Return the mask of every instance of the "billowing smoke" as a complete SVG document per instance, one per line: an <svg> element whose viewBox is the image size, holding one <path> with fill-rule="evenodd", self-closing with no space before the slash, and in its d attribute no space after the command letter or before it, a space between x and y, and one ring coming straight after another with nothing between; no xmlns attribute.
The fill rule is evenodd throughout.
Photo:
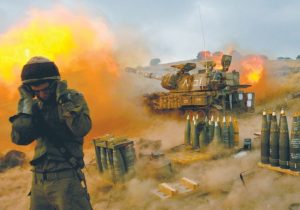
<svg viewBox="0 0 300 210"><path fill-rule="evenodd" d="M150 178L145 179L135 178L125 184L124 188L114 188L107 190L100 177L99 184L93 185L94 201L94 209L196 209L206 209L210 210L221 209L244 210L253 209L275 209L273 210L288 209L290 205L298 203L299 192L298 191L299 185L296 177L280 174L257 167L257 164L260 160L260 153L259 148L260 142L259 138L253 139L253 151L239 156L232 155L221 159L216 160L199 162L191 165L183 167L175 166L174 178L166 180L172 183L177 181L182 177L186 177L198 181L200 185L200 190L196 193L171 199L161 200L153 195L151 191L164 181ZM256 115L245 119L244 123L240 123L240 132L244 134L240 138L252 137L252 134L260 129L259 121L261 115ZM91 177L90 180L96 180Z"/></svg>
<svg viewBox="0 0 300 210"><path fill-rule="evenodd" d="M240 72L240 84L247 84L252 86L246 89L247 92L251 91L255 93L256 97L256 103L257 105L269 102L286 94L294 90L299 90L299 85L295 81L299 76L292 71L296 62L289 64L283 61L269 60L267 56L263 55L255 54L242 54L235 50L233 46L229 46L224 50L225 54L229 54L233 56L232 63L229 70L236 70ZM216 52L210 55L207 59L213 59L216 63L216 69L221 69L221 58L224 52ZM202 54L201 57L205 57Z"/></svg>
<svg viewBox="0 0 300 210"><path fill-rule="evenodd" d="M273 60L269 60L266 56L258 55L253 55L243 56L235 52L233 55L233 63L231 69L237 69L240 73L240 80L242 84L248 84L253 85L245 90L250 91L255 93L256 99L256 104L260 105L271 102L277 99L283 99L286 95L290 93L297 92L300 87L297 81L300 75L296 74L291 71L293 67L284 62Z"/></svg>
<svg viewBox="0 0 300 210"><path fill-rule="evenodd" d="M141 65L146 59L149 53L142 38L133 36L129 31L134 29L122 29L123 36L115 36L104 20L100 18L92 19L86 14L75 14L61 7L56 7L51 10L31 10L27 19L14 26L0 36L0 58L1 64L0 71L1 123L2 127L0 131L2 142L2 150L13 147L18 148L12 145L9 140L10 126L7 119L16 112L16 107L19 96L17 90L20 83L20 74L22 67L31 56L42 55L56 62L60 70L63 79L68 81L69 87L83 92L90 107L93 124L93 128L87 139L107 133L112 133L126 135L135 135L152 124L146 112L141 106L141 96L144 89L140 88L145 81L134 80L126 75L122 70L127 65Z"/></svg>
<svg viewBox="0 0 300 210"><path fill-rule="evenodd" d="M130 30L125 33L126 39L113 35L107 24L102 20L93 20L84 14L74 16L63 8L56 8L51 11L32 11L28 19L9 30L0 37L0 57L2 65L0 71L0 96L2 100L1 105L1 128L0 133L2 142L1 151L13 146L8 142L10 126L6 119L15 112L18 96L16 89L20 83L19 77L21 68L28 58L36 54L48 57L56 62L60 69L63 78L68 80L70 86L83 92L90 106L92 118L94 124L92 132L87 138L109 133L137 137L141 136L155 140L162 139L163 149L183 143L184 121L178 122L176 117L167 119L166 117L149 115L144 109L139 98L142 93L152 89L155 82L133 76L125 76L121 69L128 64L133 65L143 64L149 53L140 37L132 37ZM217 160L206 161L183 167L174 168L174 178L167 180L159 180L150 177L144 178L136 177L123 185L112 187L104 178L98 174L95 164L95 156L93 148L85 149L85 160L87 164L86 175L94 209L206 209L287 209L291 203L298 202L300 185L297 178L279 174L258 168L256 164L259 160L259 151L257 146L256 150L239 158L232 156ZM31 178L28 164L0 173L1 199L0 209L27 209L29 204L29 198L25 196L29 191ZM195 194L177 199L161 200L155 197L150 191L163 181L175 181L184 176L199 181L201 190ZM273 97L280 96L286 94L290 87L294 87L298 77L287 77L288 85L284 84L278 78L268 75L272 68L264 64L264 68L258 81L253 84L253 89L256 93L259 101L266 101ZM259 116L254 115L250 118L243 118L240 124L241 139L252 136L253 132L259 130ZM253 145L259 145L259 139L254 139ZM240 178L240 172L244 177L244 185ZM26 153L28 158L32 156L32 151ZM38 36L39 42L35 41ZM241 75L243 80L243 69Z"/></svg>

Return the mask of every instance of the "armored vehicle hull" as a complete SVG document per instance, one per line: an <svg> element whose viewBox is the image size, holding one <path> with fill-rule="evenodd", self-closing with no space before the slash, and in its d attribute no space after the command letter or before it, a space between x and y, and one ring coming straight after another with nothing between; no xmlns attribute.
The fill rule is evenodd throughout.
<svg viewBox="0 0 300 210"><path fill-rule="evenodd" d="M229 67L231 63L231 56L227 55L223 55L221 61L221 67L218 69L214 69L217 63L212 60L208 60L190 63L183 63L169 66L174 68L174 71L165 73L162 77L158 77L153 74L149 76L144 74L144 76L154 79L161 80L161 86L168 91L162 92L158 92L144 95L144 101L153 111L161 111L184 110L201 111L206 115L212 112L222 112L223 114L227 112L253 112L255 109L255 94L251 92L245 92L241 90L244 88L250 87L250 85L240 84L240 76L238 71L229 71Z"/></svg>
<svg viewBox="0 0 300 210"><path fill-rule="evenodd" d="M144 96L145 103L154 110L159 111L170 111L179 109L183 111L188 110L197 111L201 111L206 114L217 111L226 113L227 112L252 112L255 110L254 103L254 93L244 92L236 90L237 91L231 91L225 90L223 91L205 91L201 92L197 91L187 92L180 91L168 92L161 92L149 94Z"/></svg>

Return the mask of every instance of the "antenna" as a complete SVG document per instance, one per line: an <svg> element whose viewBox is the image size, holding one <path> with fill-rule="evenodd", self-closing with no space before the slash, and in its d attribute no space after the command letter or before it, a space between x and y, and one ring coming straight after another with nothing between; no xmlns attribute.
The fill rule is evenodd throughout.
<svg viewBox="0 0 300 210"><path fill-rule="evenodd" d="M201 12L201 8L199 3L198 5L198 11L200 20L201 30L203 42L204 53L204 57L206 61L206 51L205 40L204 29L202 19Z"/></svg>

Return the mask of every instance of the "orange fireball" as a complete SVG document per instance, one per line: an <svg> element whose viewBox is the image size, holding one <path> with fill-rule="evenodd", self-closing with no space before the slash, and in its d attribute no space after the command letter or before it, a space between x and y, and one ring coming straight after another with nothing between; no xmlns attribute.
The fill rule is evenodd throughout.
<svg viewBox="0 0 300 210"><path fill-rule="evenodd" d="M95 20L83 14L74 14L70 11L60 7L45 11L36 10L32 10L27 20L21 22L15 25L0 35L0 97L2 100L0 104L1 110L1 125L0 134L3 148L9 146L16 147L10 144L9 138L10 126L7 119L16 112L18 97L17 87L21 84L20 76L23 65L33 56L39 55L47 57L55 62L59 68L63 79L67 79L71 87L83 92L91 108L95 127L101 132L100 128L104 123L98 120L97 116L107 119L109 117L102 113L99 113L97 108L100 107L108 113L110 105L115 99L111 97L107 88L119 80L119 65L113 51L114 38L110 32L106 24L101 20ZM91 134L95 133L95 129Z"/></svg>
<svg viewBox="0 0 300 210"><path fill-rule="evenodd" d="M249 56L242 61L241 62L241 69L243 73L241 78L242 82L249 84L257 84L261 78L263 73L265 69L265 63L264 59L259 56L252 55L254 56Z"/></svg>
<svg viewBox="0 0 300 210"><path fill-rule="evenodd" d="M222 69L222 65L221 63L223 54L224 53L219 51L214 53L213 52L212 58L213 60L216 64L215 69L219 69L218 70Z"/></svg>
<svg viewBox="0 0 300 210"><path fill-rule="evenodd" d="M116 61L112 61L111 47L113 40L106 25L100 22L97 23L97 28L95 23L86 17L82 16L76 16L64 9L60 8L56 8L55 10L45 11L32 11L29 19L15 26L5 33L0 35L0 82L9 85L20 81L19 80L20 70L26 61L32 56L41 55L57 62L59 66L65 67L65 64L75 60L84 53L93 51L97 51L100 57L101 53L105 53L108 58L106 62L109 67L107 70L116 73L117 71Z"/></svg>
<svg viewBox="0 0 300 210"><path fill-rule="evenodd" d="M128 55L128 48L124 49L125 53L121 57L116 50L116 39L109 29L108 25L100 18L92 18L83 13L74 13L61 7L57 7L50 10L36 10L30 11L28 19L19 23L0 35L0 96L1 100L0 125L1 123L0 135L2 144L0 151L9 148L25 149L12 144L10 140L10 125L8 121L8 117L16 113L16 108L19 97L17 87L21 84L20 75L22 67L30 57L37 55L45 56L54 61L60 69L62 79L67 79L70 88L74 88L83 93L89 105L93 124L92 130L87 137L88 139L108 133L127 135L136 135L140 132L149 127L151 123L143 111L142 107L137 107L138 102L133 100L140 90L135 88L132 80L121 73L119 61L123 61L130 57L140 58L142 50L137 51L131 50L132 54Z"/></svg>

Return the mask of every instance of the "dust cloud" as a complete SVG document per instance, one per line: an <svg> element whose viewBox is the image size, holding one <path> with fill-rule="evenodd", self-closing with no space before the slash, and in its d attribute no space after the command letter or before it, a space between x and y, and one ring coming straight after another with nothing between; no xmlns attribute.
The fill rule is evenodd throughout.
<svg viewBox="0 0 300 210"><path fill-rule="evenodd" d="M60 70L63 81L67 80L70 88L75 89L83 93L90 107L93 124L92 130L87 137L87 144L93 137L111 133L118 135L137 135L153 124L148 112L141 105L141 95L153 89L153 85L144 85L150 82L129 76L122 70L128 65L142 65L150 55L142 37L135 37L131 28L121 30L123 36L115 36L106 22L102 19L93 20L87 14L75 15L60 6L49 11L31 10L28 18L2 34L0 38L0 51L2 66L0 70L0 96L2 100L0 105L1 109L0 116L1 127L0 132L2 144L0 150L4 152L12 148L23 150L31 150L33 146L23 147L13 145L10 141L10 125L7 118L16 113L16 108L19 97L17 87L21 84L20 75L22 67L31 56L38 55L45 56L55 61ZM38 44L34 41L37 36L41 40ZM35 30L37 26L41 29ZM18 54L14 54L17 50Z"/></svg>
<svg viewBox="0 0 300 210"><path fill-rule="evenodd" d="M174 174L169 179L158 179L154 177L143 177L137 176L123 184L112 186L103 175L99 175L95 163L95 156L93 148L85 149L85 161L88 166L84 169L87 179L92 203L95 210L106 209L126 209L154 209L194 209L221 210L225 209L234 210L269 209L275 210L288 209L291 204L299 202L299 190L300 185L297 177L285 175L257 167L257 164L260 160L260 142L259 138L253 138L253 133L260 130L260 115L253 115L238 119L240 122L240 133L244 135L239 138L248 137L252 137L253 149L240 156L232 155L219 159L195 163L189 166L183 166L173 165ZM29 188L30 177L29 166L26 165L22 168L15 168L1 174L1 181L0 185L3 186L1 194L1 207L5 209L15 209L16 205L14 201L18 196L22 198L18 205L19 209L26 209L29 204L29 198L25 196ZM151 191L157 188L158 184L166 181L171 183L177 181L182 177L187 177L200 183L200 191L190 195L171 199L161 200L154 195ZM164 141L172 142L173 136L168 137ZM244 185L240 177L240 173L243 177ZM162 127L162 130L169 128Z"/></svg>
<svg viewBox="0 0 300 210"><path fill-rule="evenodd" d="M300 86L298 82L297 82L300 78L300 74L296 71L292 71L295 66L289 66L286 62L274 60L270 60L260 55L236 56L235 58L233 54L233 62L230 69L237 69L240 73L241 84L248 84L253 85L245 90L247 91L255 93L256 105L262 105L266 103L273 102L279 99L280 100L288 94L292 93L299 92Z"/></svg>
<svg viewBox="0 0 300 210"><path fill-rule="evenodd" d="M137 139L141 137L154 140L162 140L162 149L167 149L173 146L183 143L184 119L171 115L154 115L142 106L140 96L144 93L160 89L158 82L132 75L125 74L122 70L126 65L140 65L148 59L149 52L142 38L133 36L129 28L126 34L126 41L123 46L116 44L125 40L112 34L105 22L101 22L101 27L96 29L94 22L85 15L78 17L60 9L56 16L61 22L71 26L68 31L75 33L86 30L90 32L91 37L86 38L82 36L72 41L74 48L67 49L65 55L57 55L55 50L51 53L50 58L55 59L61 71L62 77L67 80L71 88L75 88L84 93L90 107L94 126L86 141L85 156L86 167L85 172L92 203L95 210L106 209L118 210L147 209L151 210L160 209L183 209L232 210L269 209L276 210L287 209L293 203L299 202L299 190L300 184L297 177L284 175L258 168L257 163L260 159L260 140L253 137L253 133L260 130L260 114L248 115L238 118L240 130L240 146L243 138L251 137L253 141L253 150L240 157L232 155L224 158L196 163L189 166L174 166L174 174L170 179L166 180L149 177L136 177L121 185L112 186L105 178L98 173L95 162L95 156L90 140L95 137L108 133L112 133L116 135L127 135ZM0 175L0 209L12 210L17 209L27 209L29 205L29 197L24 196L30 191L31 175L29 164L24 166L10 169ZM260 80L250 90L255 91L259 104L259 111L265 106L275 106L272 100L284 96L288 93L299 88L297 82L299 75L284 77L272 76L274 66L266 64ZM5 102L1 104L1 128L0 133L2 142L1 151L14 147L9 142L9 132L10 126L7 121L8 116L14 114L18 98L17 87L20 82L17 78L25 59L21 59L18 68L10 69L16 73L8 77L1 77L0 88L0 97L4 98ZM167 181L174 182L182 177L187 177L200 183L200 191L184 198L161 200L150 193L162 182ZM288 102L287 106L290 112L297 110L296 103ZM23 23L14 30L26 31L30 24ZM32 155L32 146L28 146L26 153L28 160ZM35 10L34 14L40 14L39 18L47 20L47 16ZM7 82L5 78L14 78L13 83ZM32 15L27 22L34 21L35 15ZM53 21L49 26L56 26L59 22ZM240 174L244 175L244 185L240 178ZM214 152L222 152L222 148ZM8 35L14 32L8 31ZM60 15L62 11L64 18Z"/></svg>

